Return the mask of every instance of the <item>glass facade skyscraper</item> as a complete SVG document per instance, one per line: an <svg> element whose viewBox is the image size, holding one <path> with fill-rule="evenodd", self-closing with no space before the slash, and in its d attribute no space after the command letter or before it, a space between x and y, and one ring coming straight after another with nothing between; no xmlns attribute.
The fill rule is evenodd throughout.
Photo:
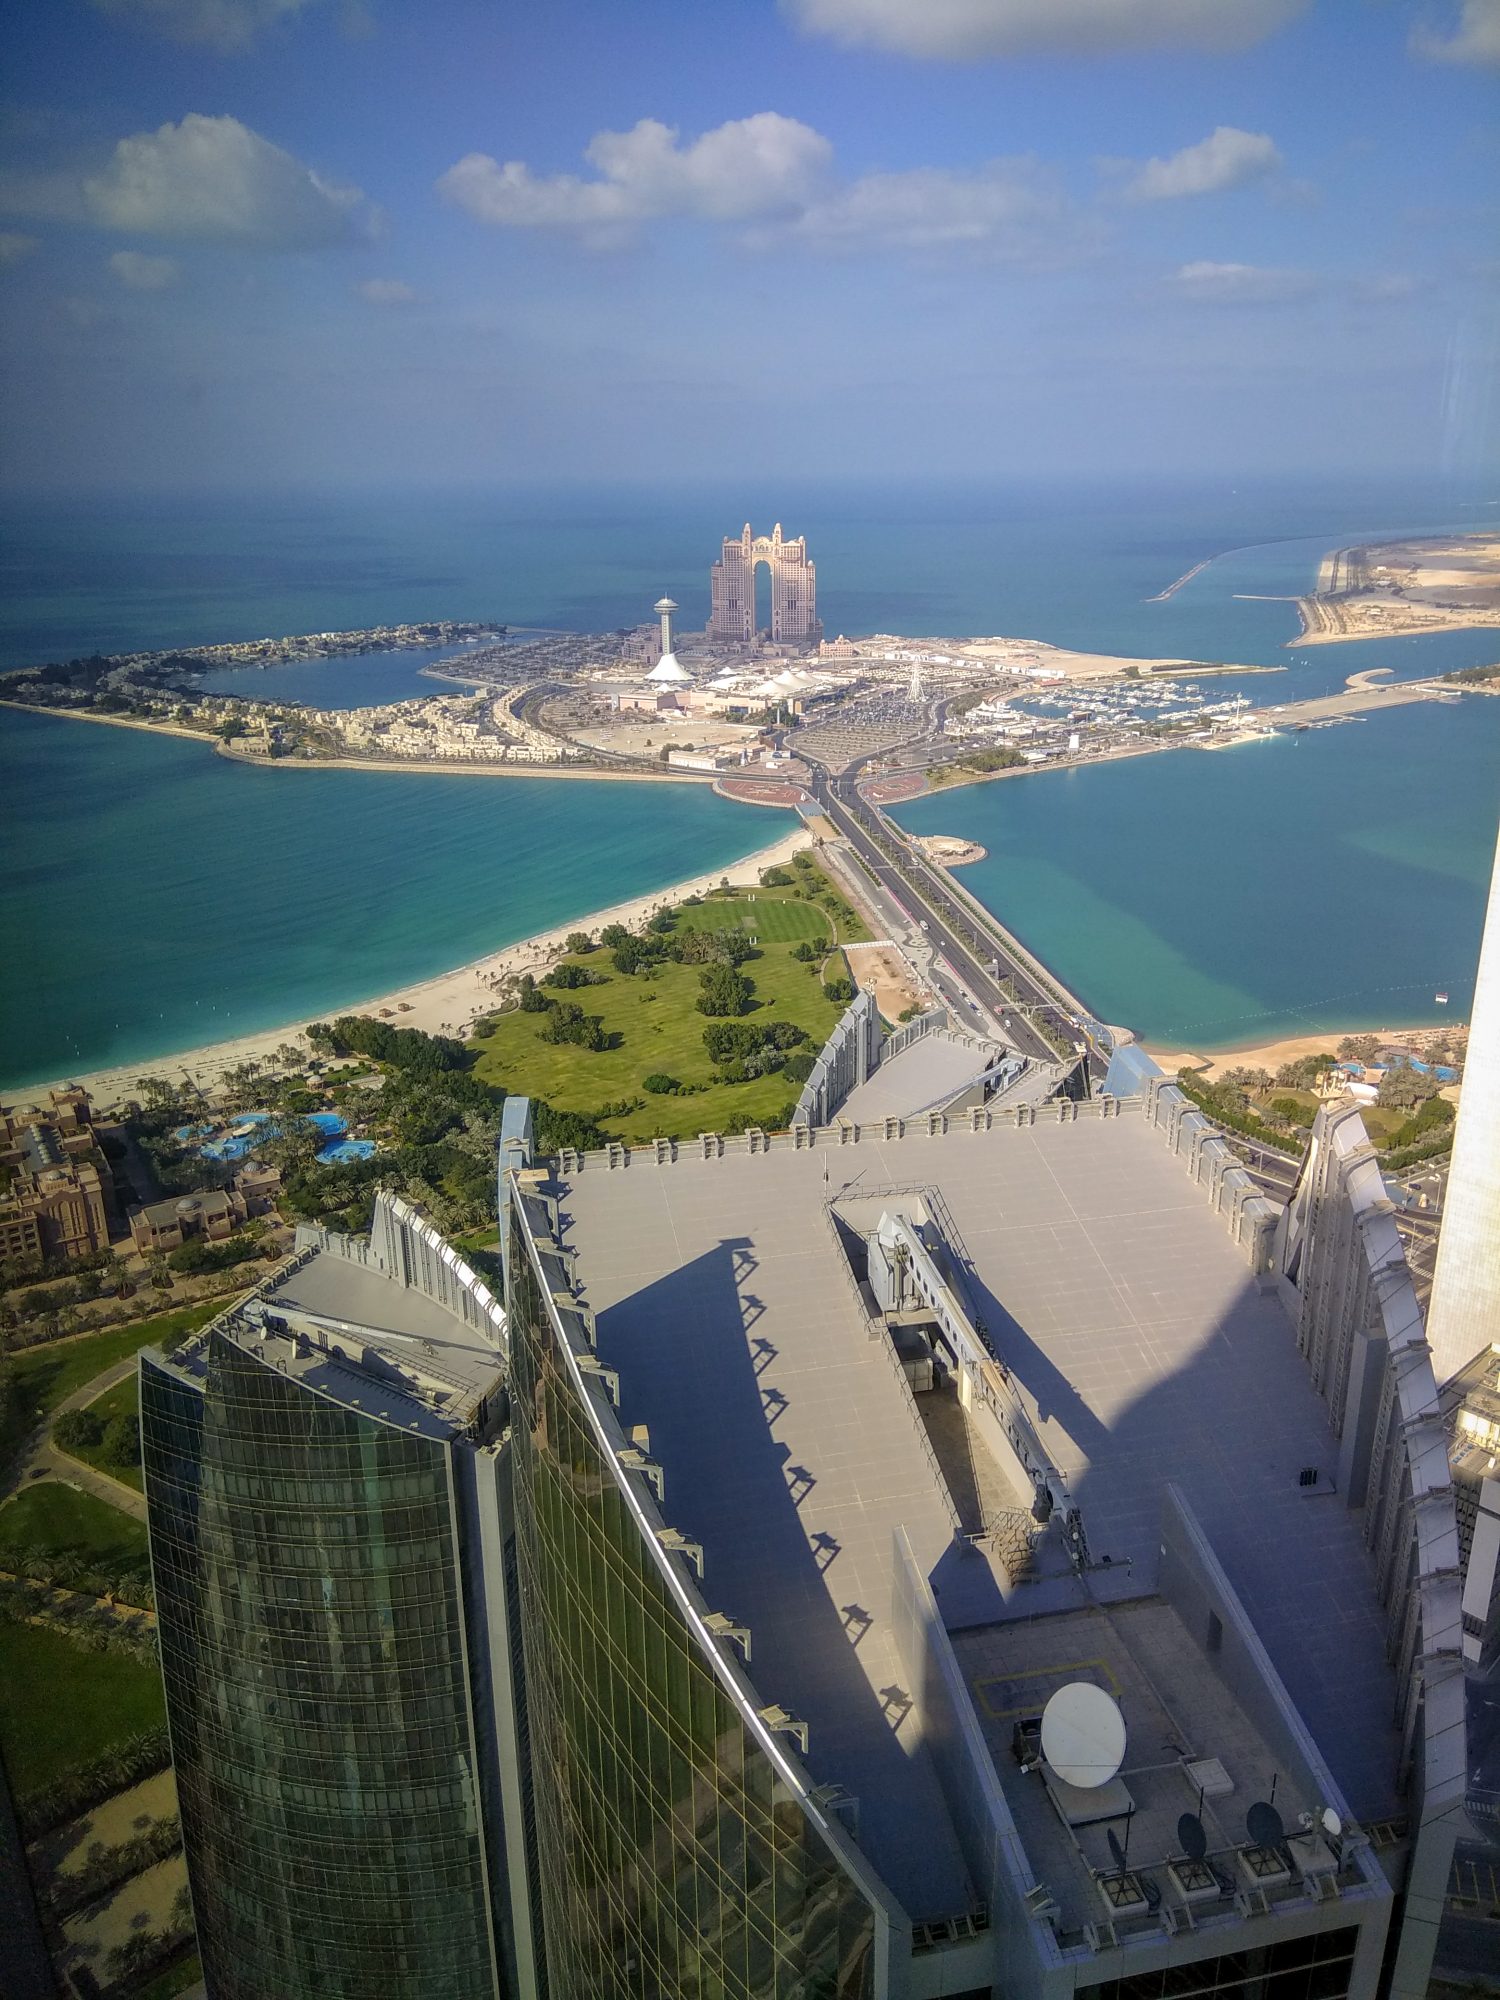
<svg viewBox="0 0 1500 2000"><path fill-rule="evenodd" d="M178 1356L142 1356L143 1452L165 1684L185 1846L206 1980L214 2000L474 2000L511 1991L509 1928L490 1635L474 1464L497 1413L483 1386L499 1374L499 1347L476 1342L441 1303L326 1247ZM416 1359L404 1380L393 1351L405 1344ZM360 1316L381 1330L361 1339Z"/></svg>
<svg viewBox="0 0 1500 2000"><path fill-rule="evenodd" d="M874 1990L875 1912L809 1816L796 1788L753 1733L753 1711L735 1693L670 1587L661 1546L626 1489L629 1474L588 1396L555 1310L549 1311L522 1204L515 1205L509 1254L513 1478L532 1759L536 1773L537 1850L552 1986L571 2000L624 2000L627 1995L693 1996L696 2000L867 2000Z"/></svg>
<svg viewBox="0 0 1500 2000"><path fill-rule="evenodd" d="M152 1536L181 1815L189 1832L206 1965L215 1995L341 1997L490 1993L494 1979L459 1588L452 1558L456 1528L445 1446L309 1395L267 1363L221 1335L210 1340L202 1398L146 1363L144 1450L158 1504Z"/></svg>

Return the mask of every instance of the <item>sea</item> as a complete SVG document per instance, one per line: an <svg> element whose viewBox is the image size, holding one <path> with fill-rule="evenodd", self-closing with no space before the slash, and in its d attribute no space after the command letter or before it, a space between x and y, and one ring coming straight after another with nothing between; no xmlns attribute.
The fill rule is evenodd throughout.
<svg viewBox="0 0 1500 2000"><path fill-rule="evenodd" d="M1496 494L1398 479L1228 483L715 486L7 503L0 507L0 667L89 654L436 619L492 619L514 630L600 630L642 622L665 590L689 627L707 618L709 562L744 520L807 535L827 632L1022 636L1080 649L1283 668L1284 674L1215 677L1214 690L1279 701L1336 689L1352 671L1383 665L1401 679L1500 658L1497 631L1299 649L1294 604L1328 549L1364 539L1495 526ZM0 711L0 809L6 816L7 867L0 875L0 1080L8 1087L174 1051L333 1009L442 971L532 932L728 861L781 835L791 820L689 788L372 773L255 771L180 740ZM964 789L902 810L908 824L977 837L991 855L964 879L1106 1019L1204 1049L1327 1026L1464 1018L1500 801L1500 700L1475 696L1451 707L1421 705L1230 752L1189 750ZM462 647L225 672L215 686L331 708L434 692L429 666L462 681Z"/></svg>

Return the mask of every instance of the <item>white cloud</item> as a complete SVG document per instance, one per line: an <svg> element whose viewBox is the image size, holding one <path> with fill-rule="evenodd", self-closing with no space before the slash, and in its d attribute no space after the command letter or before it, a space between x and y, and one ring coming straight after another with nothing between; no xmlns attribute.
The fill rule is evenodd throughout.
<svg viewBox="0 0 1500 2000"><path fill-rule="evenodd" d="M414 288L404 281L397 279L370 278L363 281L356 288L360 297L373 304L383 306L400 306L415 302L418 296Z"/></svg>
<svg viewBox="0 0 1500 2000"><path fill-rule="evenodd" d="M163 290L174 284L178 275L178 266L173 259L130 250L123 250L110 255L108 266L117 279L129 289L145 291Z"/></svg>
<svg viewBox="0 0 1500 2000"><path fill-rule="evenodd" d="M441 194L479 220L494 226L572 232L594 245L615 245L647 220L677 216L743 226L746 240L756 246L800 240L827 248L982 246L1003 254L1022 255L1053 247L1070 210L1062 197L1032 160L995 160L968 171L931 168L872 174L844 183L834 178L831 142L801 122L768 112L722 126L683 146L676 132L655 120L643 120L629 133L601 133L586 150L598 177L536 176L524 162L498 163L488 155L470 154L437 182Z"/></svg>
<svg viewBox="0 0 1500 2000"><path fill-rule="evenodd" d="M1140 201L1168 200L1221 192L1270 175L1282 165L1282 155L1269 135L1220 125L1210 136L1165 158L1151 158L1133 174L1122 191L1128 198Z"/></svg>
<svg viewBox="0 0 1500 2000"><path fill-rule="evenodd" d="M1416 52L1436 61L1485 67L1500 67L1500 0L1460 0L1458 19L1451 32L1444 34L1425 24L1414 28L1411 44Z"/></svg>
<svg viewBox="0 0 1500 2000"><path fill-rule="evenodd" d="M911 249L970 248L1008 256L1037 256L1055 245L1069 214L1064 200L1029 160L995 160L969 172L929 168L866 175L813 202L780 233L831 248L858 249L882 245Z"/></svg>
<svg viewBox="0 0 1500 2000"><path fill-rule="evenodd" d="M1281 303L1305 297L1317 287L1313 274L1295 269L1247 265L1241 263L1201 261L1182 265L1169 281L1180 296L1195 303L1227 305Z"/></svg>
<svg viewBox="0 0 1500 2000"><path fill-rule="evenodd" d="M372 215L360 190L336 186L235 119L188 114L180 123L120 140L106 169L82 181L82 219L121 233L190 238L265 249L302 249L328 246L368 229Z"/></svg>
<svg viewBox="0 0 1500 2000"><path fill-rule="evenodd" d="M497 226L573 230L604 241L656 216L682 215L720 221L748 221L801 211L821 185L833 155L828 139L799 121L770 111L715 128L684 147L676 130L653 119L643 119L629 132L601 132L585 151L599 177L587 180L570 174L538 177L519 160L501 164L489 155L474 152L458 162L437 183L443 196L480 220Z"/></svg>
<svg viewBox="0 0 1500 2000"><path fill-rule="evenodd" d="M0 231L0 268L16 263L32 253L38 246L38 239L22 232Z"/></svg>
<svg viewBox="0 0 1500 2000"><path fill-rule="evenodd" d="M312 0L92 0L101 12L183 43L206 45L222 52L234 52L248 47L262 30L282 20L299 15Z"/></svg>
<svg viewBox="0 0 1500 2000"><path fill-rule="evenodd" d="M1242 50L1277 30L1302 11L1308 0L782 0L782 6L803 29L850 44L864 44L915 57L966 60L1022 55L1038 51L1096 55L1132 49L1180 46L1213 50Z"/></svg>

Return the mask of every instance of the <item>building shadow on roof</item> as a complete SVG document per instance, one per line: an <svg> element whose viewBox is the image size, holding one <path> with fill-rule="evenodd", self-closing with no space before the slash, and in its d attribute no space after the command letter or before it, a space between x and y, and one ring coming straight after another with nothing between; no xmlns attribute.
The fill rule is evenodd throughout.
<svg viewBox="0 0 1500 2000"><path fill-rule="evenodd" d="M860 1576L845 1516L825 1510L827 1464L821 1451L792 1450L779 1434L800 1405L815 1400L827 1371L808 1367L805 1349L793 1361L766 1338L756 1288L757 1258L753 1241L741 1236L678 1268L598 1314L598 1353L620 1375L620 1419L626 1430L643 1423L665 1478L664 1518L705 1549L704 1599L751 1628L750 1676L763 1702L785 1704L810 1728L806 1764L818 1782L836 1782L858 1797L858 1842L914 1918L961 1914L973 1894L927 1753L907 1718L916 1690L906 1686L892 1635L889 1552L866 1543ZM805 1446L807 1407L796 1425Z"/></svg>

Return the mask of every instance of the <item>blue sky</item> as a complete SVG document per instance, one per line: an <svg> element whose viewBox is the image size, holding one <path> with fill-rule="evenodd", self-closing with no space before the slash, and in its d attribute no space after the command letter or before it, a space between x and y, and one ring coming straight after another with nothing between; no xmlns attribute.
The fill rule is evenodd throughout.
<svg viewBox="0 0 1500 2000"><path fill-rule="evenodd" d="M11 489L173 489L752 475L923 477L1362 470L1482 478L1497 460L1500 248L1499 0L583 0L11 0L0 156L0 355L8 382L0 472Z"/></svg>

